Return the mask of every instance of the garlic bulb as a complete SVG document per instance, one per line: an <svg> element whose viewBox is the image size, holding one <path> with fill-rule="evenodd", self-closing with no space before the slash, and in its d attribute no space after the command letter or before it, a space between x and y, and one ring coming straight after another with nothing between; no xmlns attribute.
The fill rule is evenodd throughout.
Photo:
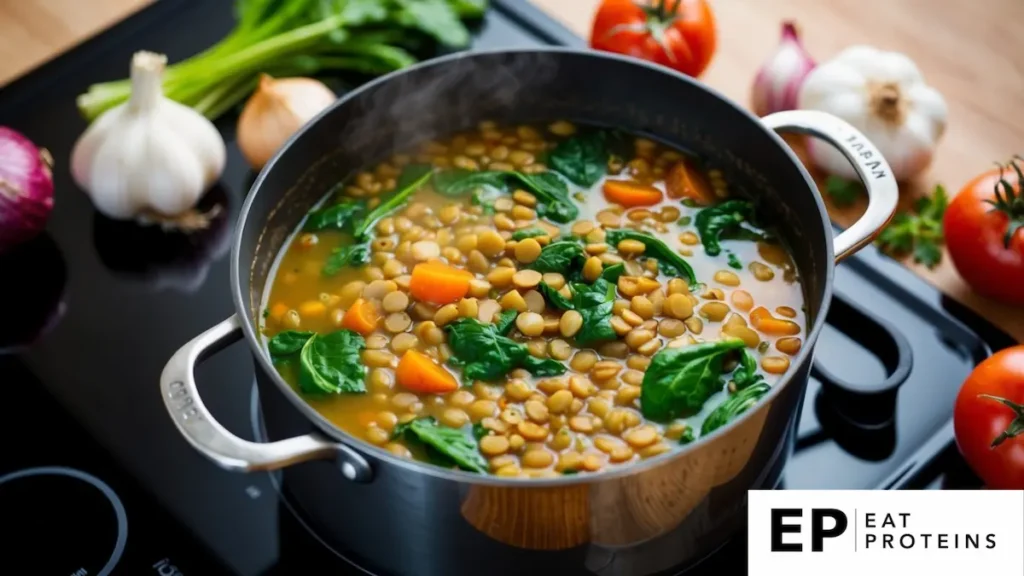
<svg viewBox="0 0 1024 576"><path fill-rule="evenodd" d="M944 132L948 113L945 101L939 92L925 84L922 74L912 60L903 54L882 51L866 46L855 46L846 49L831 60L816 67L805 79L799 95L799 108L825 111L843 119L863 132L880 150L898 180L910 179L925 169L931 162L935 146ZM821 141L811 140L808 144L809 155L816 165L830 173L853 179L856 175L852 166L838 151Z"/></svg>
<svg viewBox="0 0 1024 576"><path fill-rule="evenodd" d="M336 100L335 94L321 82L313 79L300 77L275 79L263 73L256 90L246 103L239 118L236 134L239 147L250 166L258 170L280 149L283 144L307 122Z"/></svg>
<svg viewBox="0 0 1024 576"><path fill-rule="evenodd" d="M179 215L194 207L202 195L219 177L223 170L226 156L224 141L217 130L205 117L188 107L164 97L162 90L162 77L166 62L165 56L148 52L136 52L131 63L131 96L127 102L104 113L81 135L72 152L71 171L75 182L89 194L96 208L106 216L116 219L141 219L149 213L169 217Z"/></svg>

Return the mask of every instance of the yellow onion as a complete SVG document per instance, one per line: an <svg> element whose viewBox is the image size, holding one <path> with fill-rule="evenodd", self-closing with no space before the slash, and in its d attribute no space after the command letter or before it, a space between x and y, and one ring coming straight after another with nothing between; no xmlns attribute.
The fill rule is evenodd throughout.
<svg viewBox="0 0 1024 576"><path fill-rule="evenodd" d="M260 77L258 87L247 101L239 118L237 129L237 141L240 149L247 162L255 169L261 168L299 128L336 100L336 95L322 83L314 79L299 77L275 79L265 74Z"/></svg>

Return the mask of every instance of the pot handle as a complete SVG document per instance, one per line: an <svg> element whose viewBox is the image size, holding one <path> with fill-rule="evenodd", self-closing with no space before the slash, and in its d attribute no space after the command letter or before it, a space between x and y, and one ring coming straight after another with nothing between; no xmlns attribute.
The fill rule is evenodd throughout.
<svg viewBox="0 0 1024 576"><path fill-rule="evenodd" d="M795 110L775 113L760 119L764 124L777 131L805 134L823 139L838 149L851 162L864 186L868 196L868 206L863 216L835 237L833 241L836 263L871 242L888 223L894 214L898 199L898 186L891 169L879 150L858 130L841 119L823 112L810 110Z"/></svg>
<svg viewBox="0 0 1024 576"><path fill-rule="evenodd" d="M194 375L195 364L242 338L241 321L236 314L199 335L179 349L166 364L161 376L161 390L164 403L179 431L196 450L223 468L236 471L274 470L304 461L319 459L336 459L344 476L354 482L369 482L372 478L371 468L364 458L353 450L318 433L314 433L268 443L256 443L239 438L216 421L203 403L199 395Z"/></svg>

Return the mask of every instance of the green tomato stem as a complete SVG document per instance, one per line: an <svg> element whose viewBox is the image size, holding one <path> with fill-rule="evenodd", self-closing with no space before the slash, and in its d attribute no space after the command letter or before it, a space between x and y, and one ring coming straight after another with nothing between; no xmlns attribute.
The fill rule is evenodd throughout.
<svg viewBox="0 0 1024 576"><path fill-rule="evenodd" d="M1016 417L1007 427L1004 431L994 438L990 446L991 448L995 448L1008 439L1012 439L1024 433L1024 405L1019 404L1004 398L986 394L981 394L977 397L998 401L1015 412Z"/></svg>

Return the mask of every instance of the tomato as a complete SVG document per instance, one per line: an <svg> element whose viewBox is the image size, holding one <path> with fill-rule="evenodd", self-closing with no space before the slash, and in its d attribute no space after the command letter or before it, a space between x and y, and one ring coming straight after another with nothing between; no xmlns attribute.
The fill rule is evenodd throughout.
<svg viewBox="0 0 1024 576"><path fill-rule="evenodd" d="M1024 489L1024 344L999 351L978 365L961 387L954 407L954 421L956 441L960 451L972 468L989 487L999 489Z"/></svg>
<svg viewBox="0 0 1024 576"><path fill-rule="evenodd" d="M709 64L716 48L716 33L713 12L705 0L603 0L594 19L590 42L592 48L631 56L658 63L694 77L699 76Z"/></svg>
<svg viewBox="0 0 1024 576"><path fill-rule="evenodd" d="M1011 304L1024 305L1024 171L1024 159L1017 157L1005 167L985 172L967 183L948 207L944 219L945 240L956 269L971 287L979 294Z"/></svg>

